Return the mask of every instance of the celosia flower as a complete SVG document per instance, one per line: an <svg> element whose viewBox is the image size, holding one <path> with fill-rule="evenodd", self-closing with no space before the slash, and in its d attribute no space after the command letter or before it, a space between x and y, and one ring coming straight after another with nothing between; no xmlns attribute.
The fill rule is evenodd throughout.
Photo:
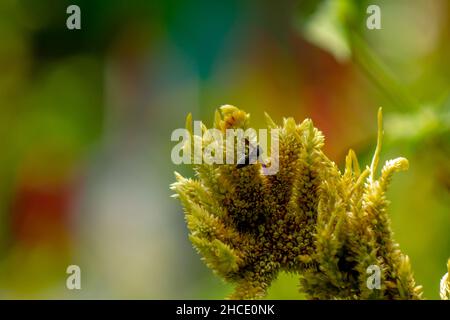
<svg viewBox="0 0 450 320"><path fill-rule="evenodd" d="M296 273L301 277L301 289L310 298L341 299L416 299L421 297L421 288L415 285L408 257L401 253L392 236L385 193L393 173L409 168L405 157L387 161L381 172L381 176L376 179L382 132L380 109L378 142L371 167L361 171L355 154L351 149L346 159L346 167L343 173L322 152L324 137L308 118L298 125L293 118L284 119L282 126L278 126L266 115L268 128L279 128L279 171L274 175L263 175L261 163L239 167L233 164L195 164L196 179L187 179L176 173L177 182L171 185L183 205L191 242L198 251L209 268L222 278L236 285L234 293L229 297L235 299L262 298L280 271ZM247 128L249 124L249 115L233 106L225 106L216 115L214 127L224 133L227 128ZM380 289L369 289L366 283L367 267L377 265L382 270ZM188 116L187 127L192 134L191 116ZM192 139L207 139L195 135Z"/></svg>
<svg viewBox="0 0 450 320"><path fill-rule="evenodd" d="M450 258L447 263L448 272L443 276L440 282L440 296L442 300L450 300Z"/></svg>

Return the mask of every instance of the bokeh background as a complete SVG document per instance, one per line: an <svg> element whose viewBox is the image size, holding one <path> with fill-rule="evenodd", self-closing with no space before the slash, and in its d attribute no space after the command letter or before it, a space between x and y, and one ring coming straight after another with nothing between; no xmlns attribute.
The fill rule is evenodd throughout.
<svg viewBox="0 0 450 320"><path fill-rule="evenodd" d="M231 288L213 275L203 264L189 243L180 203L170 197L174 169L190 176L190 168L171 164L171 131L183 126L186 114L191 111L195 119L211 124L215 108L231 103L250 112L254 126L263 126L263 111L268 111L277 122L284 116L293 116L299 121L310 116L326 137L325 151L341 168L348 148L355 149L362 165L368 164L376 143L376 108L384 106L385 134L382 159L404 156L410 160L410 171L395 176L389 193L392 227L403 251L410 256L417 281L424 286L426 298L438 298L439 280L446 271L446 262L450 255L450 90L450 0L353 1L349 0L297 1L229 1L65 0L1 0L0 5L0 298L124 299L221 299L230 293ZM297 277L282 274L269 292L269 299L299 298ZM66 290L66 267L72 264L81 266L82 290ZM382 30L368 30L366 8L371 3L381 7ZM66 9L72 3L81 7L81 30L68 30Z"/></svg>

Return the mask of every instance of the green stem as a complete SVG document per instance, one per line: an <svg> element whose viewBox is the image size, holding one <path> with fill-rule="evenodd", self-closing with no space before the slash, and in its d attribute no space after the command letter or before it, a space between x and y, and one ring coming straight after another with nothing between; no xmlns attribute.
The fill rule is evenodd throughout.
<svg viewBox="0 0 450 320"><path fill-rule="evenodd" d="M354 32L349 32L349 38L352 49L352 53L355 63L359 65L362 69L373 81L392 101L398 109L404 111L413 108L418 108L419 104L417 100L409 94L405 88L397 81L393 75L372 50L361 38L361 37Z"/></svg>

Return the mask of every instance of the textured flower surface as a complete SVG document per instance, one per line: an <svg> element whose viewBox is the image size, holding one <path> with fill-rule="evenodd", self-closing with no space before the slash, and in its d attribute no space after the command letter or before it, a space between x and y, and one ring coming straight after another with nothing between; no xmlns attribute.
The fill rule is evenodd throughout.
<svg viewBox="0 0 450 320"><path fill-rule="evenodd" d="M442 300L450 300L450 258L447 263L448 272L442 277L440 284L440 296Z"/></svg>
<svg viewBox="0 0 450 320"><path fill-rule="evenodd" d="M381 145L382 130L380 109L378 142L371 166L361 171L354 151L350 150L346 160L346 168L343 173L323 154L324 137L308 118L298 125L293 118L285 118L280 127L266 114L268 129L279 129L278 142L278 155L279 171L274 175L262 175L263 165L259 163L239 167L233 164L195 164L196 179L185 178L178 174L172 188L183 205L191 242L198 251L209 268L222 278L236 285L231 299L250 299L264 297L271 283L282 270L300 275L301 289L310 299L421 299L421 287L415 285L408 257L401 253L393 238L389 218L386 211L388 204L385 193L393 173L409 168L405 157L387 161L376 180L376 174ZM234 106L224 106L216 114L214 127L225 135L225 130L231 128L247 129L249 125L249 115ZM367 283L367 268L373 264L381 269L379 288L370 289ZM192 132L192 120L189 114L186 126L191 134L193 143L196 139L209 144L212 138L207 135L194 136Z"/></svg>

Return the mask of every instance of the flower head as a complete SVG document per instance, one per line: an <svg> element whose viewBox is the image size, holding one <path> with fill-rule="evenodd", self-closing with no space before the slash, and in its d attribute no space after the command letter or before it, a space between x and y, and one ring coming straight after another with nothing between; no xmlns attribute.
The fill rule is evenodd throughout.
<svg viewBox="0 0 450 320"><path fill-rule="evenodd" d="M402 254L394 242L386 209L388 204L385 193L393 173L408 168L408 162L403 157L388 161L382 169L380 178L375 178L381 147L381 113L380 109L378 144L371 167L361 171L355 154L351 149L346 159L346 169L343 173L323 154L324 137L309 118L298 124L291 118L285 118L282 125L278 125L266 114L267 127L279 129L278 142L278 153L279 171L273 175L263 175L261 163L243 166L232 164L195 164L196 179L185 178L178 174L172 188L183 205L191 241L209 268L226 280L237 285L231 298L261 298L281 270L301 275L301 289L311 298L405 298L420 298L421 289L415 286L408 257ZM226 105L215 115L215 126L224 136L226 129L249 128L249 115L240 109ZM367 267L376 264L382 269L382 286L375 291L366 287ZM191 127L191 119L188 115L187 128ZM193 140L206 138L195 136Z"/></svg>

